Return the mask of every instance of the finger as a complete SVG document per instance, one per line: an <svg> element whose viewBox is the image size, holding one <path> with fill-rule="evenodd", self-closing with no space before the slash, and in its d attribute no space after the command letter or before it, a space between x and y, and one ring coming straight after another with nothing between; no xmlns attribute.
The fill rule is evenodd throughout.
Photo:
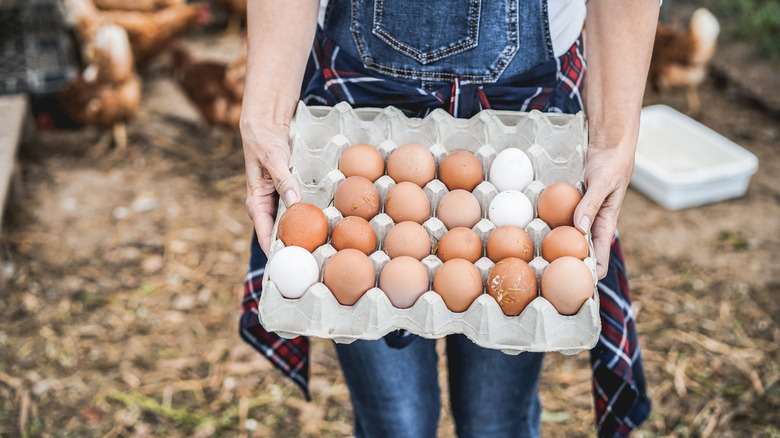
<svg viewBox="0 0 780 438"><path fill-rule="evenodd" d="M296 179L292 175L289 169L289 157L284 153L280 151L268 153L263 163L264 168L270 176L277 191L280 195L286 206L288 207L299 201L301 198L299 185Z"/></svg>
<svg viewBox="0 0 780 438"><path fill-rule="evenodd" d="M610 229L611 227L603 225L603 222L598 219L592 228L592 233L591 237L593 242L594 254L597 263L596 270L597 278L600 280L606 276L608 268L612 239L614 235L614 228Z"/></svg>
<svg viewBox="0 0 780 438"><path fill-rule="evenodd" d="M602 185L594 185L587 188L583 197L575 209L573 220L576 228L584 234L589 233L597 215L604 201L609 194Z"/></svg>

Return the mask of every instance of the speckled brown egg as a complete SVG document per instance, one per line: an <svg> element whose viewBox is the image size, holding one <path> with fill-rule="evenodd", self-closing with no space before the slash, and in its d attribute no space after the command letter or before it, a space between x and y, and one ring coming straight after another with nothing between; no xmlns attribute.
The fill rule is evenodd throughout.
<svg viewBox="0 0 780 438"><path fill-rule="evenodd" d="M502 260L493 267L489 274L487 282L487 291L498 303L505 315L512 316L518 315L537 297L537 279L531 267L525 262L517 258L510 257Z"/></svg>
<svg viewBox="0 0 780 438"><path fill-rule="evenodd" d="M411 182L400 182L393 186L388 193L385 203L385 213L392 218L394 222L399 223L405 221L409 221L421 223L430 218L430 202L424 191L417 185Z"/></svg>
<svg viewBox="0 0 780 438"><path fill-rule="evenodd" d="M582 199L582 195L576 187L568 183L560 182L546 187L539 197L537 205L538 216L552 228L563 226L573 226L573 218L574 212L577 206Z"/></svg>
<svg viewBox="0 0 780 438"><path fill-rule="evenodd" d="M483 285L481 276L475 265L468 261L463 259L451 259L444 263L437 271L434 277L433 286L433 290L441 296L448 309L454 312L463 312L480 296L483 290Z"/></svg>
<svg viewBox="0 0 780 438"><path fill-rule="evenodd" d="M418 260L421 260L431 254L431 243L429 235L423 226L417 222L405 221L397 224L393 226L385 237L383 244L383 249L391 259L401 256L410 256Z"/></svg>
<svg viewBox="0 0 780 438"><path fill-rule="evenodd" d="M421 187L434 179L436 170L436 164L433 155L423 146L417 143L408 143L398 147L392 152L387 162L387 172L390 177L397 182L409 181Z"/></svg>
<svg viewBox="0 0 780 438"><path fill-rule="evenodd" d="M481 164L475 155L468 151L464 150L457 150L448 154L442 161L439 166L439 179L449 190L462 189L471 192L483 179L483 170Z"/></svg>
<svg viewBox="0 0 780 438"><path fill-rule="evenodd" d="M589 249L585 235L575 228L570 226L559 226L548 233L542 241L542 256L546 261L551 262L560 257L567 256L571 256L583 260L587 257Z"/></svg>
<svg viewBox="0 0 780 438"><path fill-rule="evenodd" d="M471 192L461 189L456 189L449 192L443 196L438 205L436 215L448 229L459 227L473 228L481 218L481 209L478 200Z"/></svg>
<svg viewBox="0 0 780 438"><path fill-rule="evenodd" d="M312 204L300 202L292 205L283 213L278 225L277 232L277 237L287 246L298 246L312 252L327 241L328 233L328 222L325 215L321 209Z"/></svg>
<svg viewBox="0 0 780 438"><path fill-rule="evenodd" d="M325 266L323 277L323 282L330 290L339 303L346 305L354 305L375 283L376 275L374 267L368 256L359 250L349 248L339 251L330 258Z"/></svg>
<svg viewBox="0 0 780 438"><path fill-rule="evenodd" d="M452 259L459 258L465 259L474 264L482 255L482 243L478 235L472 229L464 227L456 227L446 232L439 242L437 250L437 256L444 262Z"/></svg>
<svg viewBox="0 0 780 438"><path fill-rule="evenodd" d="M337 251L347 248L351 248L356 249L368 255L375 251L377 246L377 237L375 232L368 221L358 216L347 216L340 220L334 227L331 233L331 244Z"/></svg>
<svg viewBox="0 0 780 438"><path fill-rule="evenodd" d="M340 211L343 216L359 216L366 220L371 220L379 212L380 202L380 197L377 189L369 179L361 176L351 176L340 183L334 195L334 206Z"/></svg>
<svg viewBox="0 0 780 438"><path fill-rule="evenodd" d="M427 271L423 264L418 260L408 256L400 256L389 261L381 271L379 281L379 287L387 296L394 307L403 309L411 307L419 298L423 294L428 291L429 279Z"/></svg>
<svg viewBox="0 0 780 438"><path fill-rule="evenodd" d="M341 172L347 177L354 176L363 176L371 181L375 181L384 174L385 166L385 162L380 152L374 147L365 143L358 143L347 148L342 154L339 160L338 167Z"/></svg>
<svg viewBox="0 0 780 438"><path fill-rule="evenodd" d="M573 257L564 256L553 261L543 272L541 280L541 295L549 301L561 315L572 315L576 314L588 298L594 295L595 287L592 272L583 261Z"/></svg>
<svg viewBox="0 0 780 438"><path fill-rule="evenodd" d="M490 234L486 244L486 253L488 258L495 263L507 257L516 257L528 263L534 258L534 245L529 235L524 229L514 225L505 225L497 228Z"/></svg>

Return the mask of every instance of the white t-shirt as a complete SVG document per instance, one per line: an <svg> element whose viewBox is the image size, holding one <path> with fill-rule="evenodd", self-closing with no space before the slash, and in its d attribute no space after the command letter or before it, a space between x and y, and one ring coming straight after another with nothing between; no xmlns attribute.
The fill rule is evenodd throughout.
<svg viewBox="0 0 780 438"><path fill-rule="evenodd" d="M586 9L585 0L548 0L548 15L551 39L552 39L554 55L558 57L562 55L572 46L579 36L582 30L584 24L586 13ZM320 8L318 18L319 23L322 25L324 20L325 10L327 6L328 0L320 0Z"/></svg>

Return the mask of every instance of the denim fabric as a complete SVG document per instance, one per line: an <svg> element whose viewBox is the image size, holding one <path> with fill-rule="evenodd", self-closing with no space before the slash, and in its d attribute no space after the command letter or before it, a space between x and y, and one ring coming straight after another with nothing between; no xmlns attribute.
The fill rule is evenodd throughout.
<svg viewBox="0 0 780 438"><path fill-rule="evenodd" d="M438 362L435 340L421 338L401 349L391 348L383 341L356 341L350 344L335 344L341 366L350 391L355 419L355 437L360 438L366 437L401 438L424 438L435 437L441 408L439 383L437 374ZM524 353L517 355L507 355L497 350L480 348L463 335L451 335L446 338L451 407L457 435L461 438L521 438L539 436L541 408L537 388L544 357L543 353Z"/></svg>
<svg viewBox="0 0 780 438"><path fill-rule="evenodd" d="M325 34L342 49L363 62L365 67L410 85L431 89L456 78L475 83L494 83L503 75L516 75L553 58L553 49L548 26L547 0L444 0L430 1L408 0L330 0L325 16L324 25Z"/></svg>

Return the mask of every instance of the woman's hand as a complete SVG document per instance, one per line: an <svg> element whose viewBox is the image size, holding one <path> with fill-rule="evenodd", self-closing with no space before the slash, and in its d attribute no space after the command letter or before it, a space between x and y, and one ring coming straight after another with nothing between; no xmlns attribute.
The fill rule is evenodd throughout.
<svg viewBox="0 0 780 438"><path fill-rule="evenodd" d="M270 124L264 127L250 120L242 119L241 130L245 158L247 193L246 205L247 211L255 227L259 243L265 254L269 254L273 228L278 204L279 194L283 194L282 199L287 207L301 200L299 184L289 171L290 161L289 126L284 124Z"/></svg>
<svg viewBox="0 0 780 438"><path fill-rule="evenodd" d="M289 171L291 155L289 133L290 124L298 101L307 60L315 34L319 0L298 1L294 6L274 0L253 0L248 3L247 18L248 42L247 69L240 127L244 150L247 190L246 209L254 224L261 248L268 256L270 248L272 231L280 193L285 204L289 206L301 199L300 187Z"/></svg>
<svg viewBox="0 0 780 438"><path fill-rule="evenodd" d="M633 171L635 145L629 145L622 147L612 147L591 142L588 149L588 154L584 180L586 191L574 214L574 223L579 230L584 233L590 232L594 248L594 253L597 263L597 275L600 280L606 276L610 253L611 243L616 230L618 217Z"/></svg>
<svg viewBox="0 0 780 438"><path fill-rule="evenodd" d="M586 82L586 109L588 116L589 145L585 175L586 193L575 211L574 224L583 232L591 232L597 264L597 275L599 279L606 277L612 239L616 229L619 212L632 174L642 103L659 11L659 0L590 0L587 4L587 24L585 35L587 67Z"/></svg>

